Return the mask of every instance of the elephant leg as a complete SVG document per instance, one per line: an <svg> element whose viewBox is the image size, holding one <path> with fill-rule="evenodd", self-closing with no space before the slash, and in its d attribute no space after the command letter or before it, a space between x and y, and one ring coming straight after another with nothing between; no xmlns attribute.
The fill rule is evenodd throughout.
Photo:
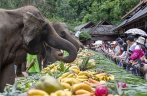
<svg viewBox="0 0 147 96"><path fill-rule="evenodd" d="M2 68L0 76L0 91L1 93L6 85L7 84L13 84L15 80L15 75L14 68L14 64L7 64L7 66L6 66L3 68Z"/></svg>
<svg viewBox="0 0 147 96"><path fill-rule="evenodd" d="M23 63L22 64L22 72L26 71L26 62L25 62Z"/></svg>
<svg viewBox="0 0 147 96"><path fill-rule="evenodd" d="M17 67L16 73L17 77L23 77L24 75L22 73L22 64L18 64Z"/></svg>

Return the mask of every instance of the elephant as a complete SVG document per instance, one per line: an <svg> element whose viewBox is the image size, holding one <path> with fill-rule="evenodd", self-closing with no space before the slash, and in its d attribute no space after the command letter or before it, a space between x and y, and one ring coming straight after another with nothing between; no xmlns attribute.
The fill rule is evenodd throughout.
<svg viewBox="0 0 147 96"><path fill-rule="evenodd" d="M75 38L79 45L79 47L83 49L84 47L82 43L76 38L72 31L69 30L67 25L65 23L61 23L61 24L65 29L65 30L69 32L70 35L74 38Z"/></svg>
<svg viewBox="0 0 147 96"><path fill-rule="evenodd" d="M80 43L80 42L74 35L69 29L68 31L68 27L62 24L66 24L64 23L57 22L55 21L51 21L51 24L59 36L71 42L77 49L78 52L79 48L80 46L81 48ZM59 50L60 49L56 49L48 46L46 48L46 55L44 61L41 55L37 55L38 59L38 61L41 69L42 63L43 60L43 67L45 67L49 64L53 63L58 60L55 58L55 52ZM17 69L16 75L19 76L23 75L22 74L21 69L21 64L18 64L20 65L16 65L18 66Z"/></svg>
<svg viewBox="0 0 147 96"><path fill-rule="evenodd" d="M41 13L36 7L29 5L30 6L25 6L23 7L11 10L0 9L0 53L0 79L0 92L2 92L6 83L11 84L15 83L14 82L15 77L14 70L12 70L14 66L14 60L16 56L16 53L20 51L22 49L31 54L42 54L43 57L45 57L46 47L46 45L59 49L65 50L70 54L67 56L63 56L61 52L57 51L54 56L58 59L56 60L61 60L65 62L71 62L75 60L77 55L77 50L73 44L66 40L62 38L56 33L54 29L51 25L50 21L44 17Z"/></svg>
<svg viewBox="0 0 147 96"><path fill-rule="evenodd" d="M77 49L78 52L79 48L80 47L78 42L76 38L73 37L73 35L71 35L68 31L60 22L52 21L51 20L51 24L59 36L67 40L73 44ZM45 66L49 63L53 63L58 60L56 59L54 54L56 54L54 53L60 49L52 48L51 47L51 52L47 51L46 57L45 58L43 62L43 67L47 67ZM39 64L41 64L42 59L39 54L38 57Z"/></svg>

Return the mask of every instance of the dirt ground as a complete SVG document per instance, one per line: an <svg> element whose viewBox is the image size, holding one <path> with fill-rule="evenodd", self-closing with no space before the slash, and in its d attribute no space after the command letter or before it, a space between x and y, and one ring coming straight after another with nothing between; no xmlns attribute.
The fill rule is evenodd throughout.
<svg viewBox="0 0 147 96"><path fill-rule="evenodd" d="M23 72L21 73L25 76L23 77L16 77L15 80L16 81L23 78L27 77L29 75L25 72Z"/></svg>

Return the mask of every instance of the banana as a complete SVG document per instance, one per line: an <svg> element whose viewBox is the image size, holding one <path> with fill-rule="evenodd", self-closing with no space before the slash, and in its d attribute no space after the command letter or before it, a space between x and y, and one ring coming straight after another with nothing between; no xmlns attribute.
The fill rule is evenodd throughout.
<svg viewBox="0 0 147 96"><path fill-rule="evenodd" d="M69 89L70 91L71 87L70 84L63 82L61 82L62 87L65 89Z"/></svg>
<svg viewBox="0 0 147 96"><path fill-rule="evenodd" d="M78 75L79 76L84 76L82 75L88 76L90 74L86 71L80 71Z"/></svg>
<svg viewBox="0 0 147 96"><path fill-rule="evenodd" d="M83 94L87 94L92 93L88 91L83 89L80 89L76 91L75 94L78 95Z"/></svg>
<svg viewBox="0 0 147 96"><path fill-rule="evenodd" d="M96 77L106 76L106 73L100 73L102 74L97 74Z"/></svg>
<svg viewBox="0 0 147 96"><path fill-rule="evenodd" d="M72 71L77 74L81 71L77 69L69 69Z"/></svg>
<svg viewBox="0 0 147 96"><path fill-rule="evenodd" d="M50 96L57 96L56 93L51 93Z"/></svg>
<svg viewBox="0 0 147 96"><path fill-rule="evenodd" d="M48 67L51 69L56 65L52 64Z"/></svg>
<svg viewBox="0 0 147 96"><path fill-rule="evenodd" d="M60 79L62 79L66 77L71 73L67 72L65 73L61 76L60 75Z"/></svg>
<svg viewBox="0 0 147 96"><path fill-rule="evenodd" d="M66 79L62 81L71 85L79 83L81 81L76 80L78 79L72 78L64 78Z"/></svg>
<svg viewBox="0 0 147 96"><path fill-rule="evenodd" d="M63 90L59 90L54 93L58 96L65 96L65 92Z"/></svg>
<svg viewBox="0 0 147 96"><path fill-rule="evenodd" d="M38 95L43 96L49 96L49 94L42 90L37 89L33 89L31 90L30 90L27 92L29 96L34 96Z"/></svg>
<svg viewBox="0 0 147 96"><path fill-rule="evenodd" d="M78 66L71 66L69 69L69 70L74 69L80 70Z"/></svg>
<svg viewBox="0 0 147 96"><path fill-rule="evenodd" d="M64 90L65 94L65 96L72 96L72 93L70 91Z"/></svg>
<svg viewBox="0 0 147 96"><path fill-rule="evenodd" d="M115 79L114 76L115 75L111 75L109 76L110 80L114 80Z"/></svg>
<svg viewBox="0 0 147 96"><path fill-rule="evenodd" d="M80 83L78 84L74 84L72 88L74 92L75 92L80 89L84 89L90 92L92 92L92 90L90 86L84 83Z"/></svg>
<svg viewBox="0 0 147 96"><path fill-rule="evenodd" d="M83 75L84 76L77 76L78 79L88 79L88 77Z"/></svg>
<svg viewBox="0 0 147 96"><path fill-rule="evenodd" d="M84 81L87 81L89 79L77 79L82 82Z"/></svg>
<svg viewBox="0 0 147 96"><path fill-rule="evenodd" d="M76 76L74 74L70 74L65 78L75 78Z"/></svg>

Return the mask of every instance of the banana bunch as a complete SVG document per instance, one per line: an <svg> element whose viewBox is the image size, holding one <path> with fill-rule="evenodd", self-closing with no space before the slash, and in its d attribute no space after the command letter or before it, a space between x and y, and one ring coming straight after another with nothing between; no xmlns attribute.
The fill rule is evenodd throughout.
<svg viewBox="0 0 147 96"><path fill-rule="evenodd" d="M59 65L55 65L55 63L52 64L43 69L43 71L46 75L50 70L50 72L54 72L57 71L60 66Z"/></svg>
<svg viewBox="0 0 147 96"><path fill-rule="evenodd" d="M49 96L49 94L42 90L36 89L32 89L27 92L28 96Z"/></svg>
<svg viewBox="0 0 147 96"><path fill-rule="evenodd" d="M104 80L105 81L114 80L114 76L106 73L103 73L95 75L95 79L99 81Z"/></svg>
<svg viewBox="0 0 147 96"><path fill-rule="evenodd" d="M90 78L94 78L97 73L97 72L93 70L90 70L88 71L89 75Z"/></svg>
<svg viewBox="0 0 147 96"><path fill-rule="evenodd" d="M84 83L77 83L79 84L74 84L72 88L72 91L74 95L86 94L93 93L92 88L88 85Z"/></svg>
<svg viewBox="0 0 147 96"><path fill-rule="evenodd" d="M80 71L76 78L77 79L80 81L84 81L88 80L89 76L89 73L86 71Z"/></svg>
<svg viewBox="0 0 147 96"><path fill-rule="evenodd" d="M69 69L69 71L71 71L76 74L78 74L80 72L80 68L77 66L71 66Z"/></svg>
<svg viewBox="0 0 147 96"><path fill-rule="evenodd" d="M55 92L50 94L50 96L72 96L72 93L70 91L66 90L59 90Z"/></svg>
<svg viewBox="0 0 147 96"><path fill-rule="evenodd" d="M76 78L76 74L68 72L67 72L63 74L58 78L59 83L60 82L62 82L60 81L66 78Z"/></svg>
<svg viewBox="0 0 147 96"><path fill-rule="evenodd" d="M66 78L62 79L60 83L61 85L64 89L68 89L71 90L73 85L76 84L80 83L80 81L74 78Z"/></svg>

